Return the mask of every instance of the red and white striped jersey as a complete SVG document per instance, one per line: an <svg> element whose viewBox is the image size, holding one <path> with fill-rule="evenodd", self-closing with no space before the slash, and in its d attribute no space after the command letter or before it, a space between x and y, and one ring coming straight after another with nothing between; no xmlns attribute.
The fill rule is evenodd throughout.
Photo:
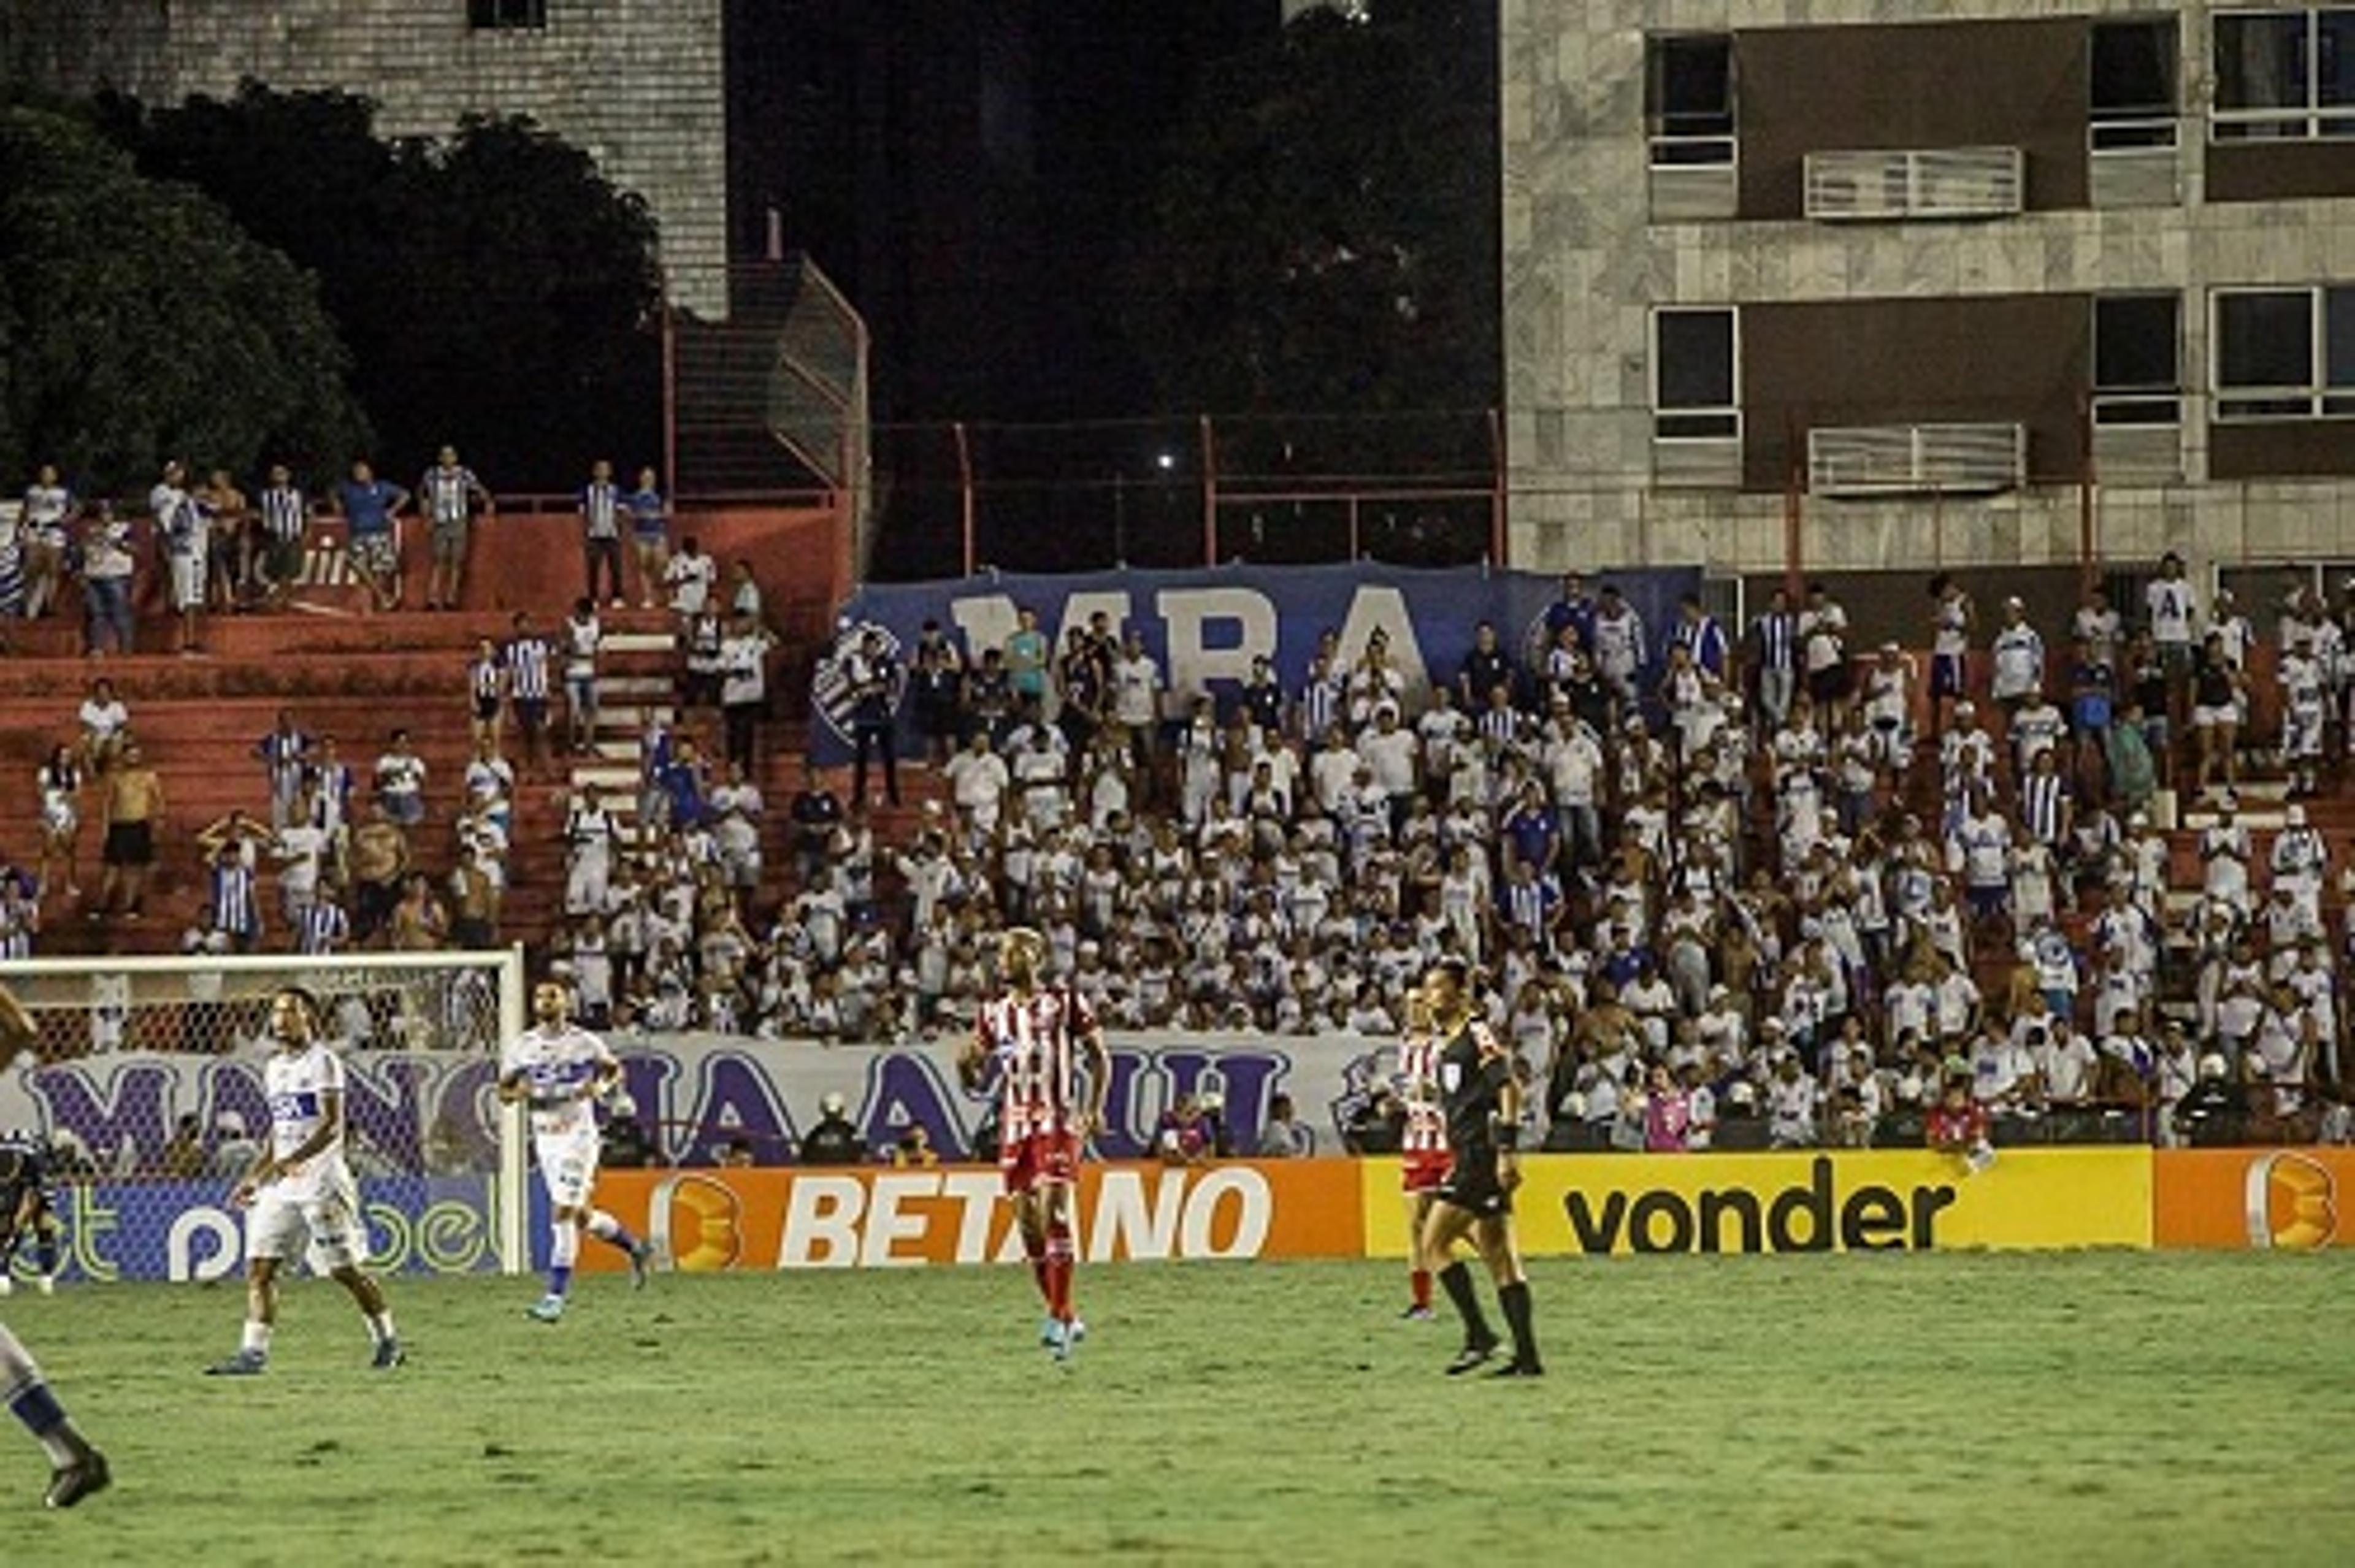
<svg viewBox="0 0 2355 1568"><path fill-rule="evenodd" d="M976 1026L978 1043L997 1063L1000 1075L1000 1133L1005 1144L1040 1134L1060 1135L1073 1131L1079 1104L1076 1071L1080 1041L1096 1029L1098 1023L1087 1004L1074 990L1060 989L1035 992L1027 997L1003 996L982 1005Z"/></svg>
<svg viewBox="0 0 2355 1568"><path fill-rule="evenodd" d="M1403 1036L1399 1048L1398 1092L1406 1112L1400 1152L1407 1154L1443 1152L1446 1150L1445 1118L1438 1084L1438 1061L1443 1041L1429 1034Z"/></svg>

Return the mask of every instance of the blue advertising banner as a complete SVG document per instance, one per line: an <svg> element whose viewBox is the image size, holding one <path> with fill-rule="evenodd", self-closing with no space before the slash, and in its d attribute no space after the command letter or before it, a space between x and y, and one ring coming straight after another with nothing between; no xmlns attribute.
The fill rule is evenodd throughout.
<svg viewBox="0 0 2355 1568"><path fill-rule="evenodd" d="M1544 643L1546 613L1560 596L1557 578L1476 568L1421 570L1357 563L1298 568L1229 566L1212 570L981 577L865 588L842 608L835 645L819 662L813 684L812 752L821 765L847 760L851 709L842 663L868 632L876 630L903 660L926 621L936 622L970 662L1003 645L1027 607L1057 649L1100 612L1116 631L1137 630L1175 694L1224 696L1241 688L1258 656L1267 655L1288 695L1297 695L1324 632L1337 633L1342 660L1355 661L1379 629L1412 691L1455 678L1482 620L1495 624L1504 645L1526 661ZM1598 580L1616 585L1645 623L1655 662L1675 624L1678 597L1700 590L1701 571L1696 568L1621 571ZM903 695L898 714L906 741L912 715Z"/></svg>
<svg viewBox="0 0 2355 1568"><path fill-rule="evenodd" d="M59 1181L51 1192L62 1227L62 1279L106 1282L121 1280L204 1282L235 1277L244 1270L244 1214L230 1205L229 1180L180 1182L100 1179ZM497 1264L492 1183L487 1177L419 1178L364 1177L359 1179L362 1210L368 1224L372 1268L382 1272L442 1275L496 1270ZM33 1248L23 1245L15 1263L19 1275L30 1278Z"/></svg>

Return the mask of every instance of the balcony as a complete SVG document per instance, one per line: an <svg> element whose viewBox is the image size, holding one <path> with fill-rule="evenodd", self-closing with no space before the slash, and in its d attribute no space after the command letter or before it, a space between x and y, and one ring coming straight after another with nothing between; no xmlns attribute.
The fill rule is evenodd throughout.
<svg viewBox="0 0 2355 1568"><path fill-rule="evenodd" d="M2014 422L1816 428L1808 432L1809 488L1816 495L1838 497L1865 497L1917 494L1988 494L2017 488L2026 481L2027 437L2025 426Z"/></svg>
<svg viewBox="0 0 2355 1568"><path fill-rule="evenodd" d="M1649 198L1651 220L1657 223L1716 220L1736 218L1739 208L1738 140L1730 134L1655 135L1649 143Z"/></svg>
<svg viewBox="0 0 2355 1568"><path fill-rule="evenodd" d="M1808 154L1805 163L1806 215L1812 219L1835 222L1986 219L2017 214L2023 208L2024 155L2018 146L1955 149L1840 151Z"/></svg>

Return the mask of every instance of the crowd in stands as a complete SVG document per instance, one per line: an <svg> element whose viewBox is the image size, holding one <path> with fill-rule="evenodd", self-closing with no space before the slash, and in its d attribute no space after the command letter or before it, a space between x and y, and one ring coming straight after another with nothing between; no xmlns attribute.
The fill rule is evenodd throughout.
<svg viewBox="0 0 2355 1568"><path fill-rule="evenodd" d="M664 591L679 638L680 718L645 735L642 789L628 811L585 785L566 801L563 922L545 948L600 1025L835 1040L896 1040L963 1029L986 988L992 933L1018 922L1046 933L1055 972L1116 1029L1387 1036L1405 1024L1407 990L1435 958L1462 957L1485 974L1489 1020L1519 1054L1546 1121L1620 1146L1701 1147L1723 1120L1754 1116L1775 1143L1851 1142L1960 1086L1972 1108L2003 1117L2112 1104L2156 1114L2162 1132L2221 1095L2235 1115L2289 1134L2344 1133L2342 951L2325 921L2333 856L2296 800L2261 858L2233 793L2259 739L2295 798L2319 791L2355 736L2355 598L2281 605L2269 660L2252 660L2262 633L2223 593L2203 608L2175 556L2124 610L2091 592L2052 643L2014 599L1985 624L1958 584L1935 581L1923 616L1927 665L1899 645L1853 648L1842 607L1819 585L1727 628L1693 598L1653 625L1609 582L1566 577L1532 654L1483 624L1460 667L1410 680L1379 633L1348 649L1328 631L1305 678L1286 685L1264 659L1237 689L1179 695L1137 635L1098 614L1055 644L1029 610L1000 646L973 647L931 624L901 657L876 641L838 651L859 763L847 803L811 768L783 814L792 865L767 863L759 741L772 653L756 582L632 525L642 603ZM557 713L581 746L598 699L598 599L623 603L623 519L650 516L601 469L581 496L586 593L559 628L520 616L470 672L475 747L454 823L428 820L424 768L398 732L365 774L290 714L253 746L268 810L230 816L200 834L213 891L191 951L243 949L264 940L261 878L275 873L278 941L312 952L497 941L518 786L549 773ZM0 942L26 947L42 891L74 878L80 791L94 780L112 845L136 726L101 680L38 782L50 833L38 872L0 890ZM868 762L896 803L898 742L911 731L941 791L887 834L868 815ZM441 545L491 503L447 450L421 485ZM2205 807L2197 881L2173 884L2160 791ZM279 567L240 545L229 581L272 601ZM135 915L141 892L112 855L98 912ZM20 560L56 511L48 473L27 501ZM155 509L167 543L183 511L167 470ZM21 606L57 603L57 562L43 563ZM220 580L202 567L175 578L197 601ZM437 571L428 607L460 592Z"/></svg>

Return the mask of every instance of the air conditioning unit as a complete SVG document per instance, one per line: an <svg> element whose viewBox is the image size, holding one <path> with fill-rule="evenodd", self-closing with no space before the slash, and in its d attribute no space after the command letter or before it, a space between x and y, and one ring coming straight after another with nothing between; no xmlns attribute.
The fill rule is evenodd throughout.
<svg viewBox="0 0 2355 1568"><path fill-rule="evenodd" d="M1838 497L1941 493L1986 494L2018 488L2027 481L2027 432L2018 422L1816 428L1808 432L1809 488L1816 495Z"/></svg>
<svg viewBox="0 0 2355 1568"><path fill-rule="evenodd" d="M1835 151L1809 154L1805 162L1806 215L1824 221L1870 221L1974 219L2013 215L2021 211L2024 195L2024 154L2016 146L1953 149Z"/></svg>

